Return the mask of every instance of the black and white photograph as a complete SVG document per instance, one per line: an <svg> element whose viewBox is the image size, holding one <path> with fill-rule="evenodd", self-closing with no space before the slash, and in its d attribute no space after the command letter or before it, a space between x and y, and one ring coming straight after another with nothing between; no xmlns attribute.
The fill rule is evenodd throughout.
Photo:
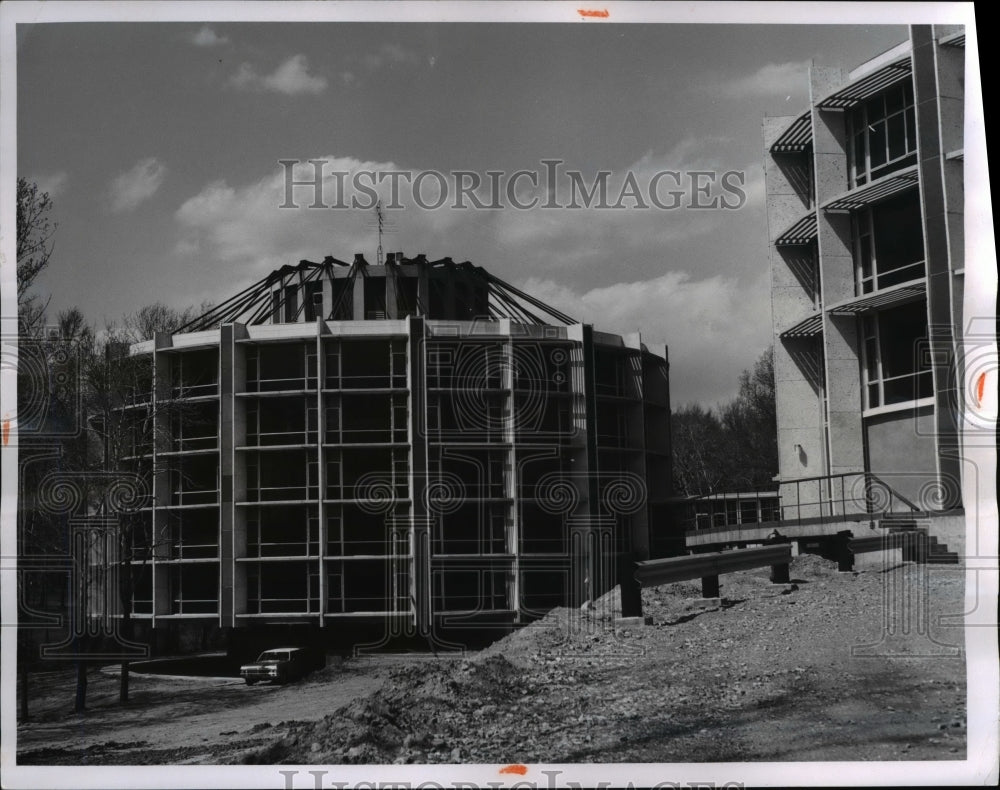
<svg viewBox="0 0 1000 790"><path fill-rule="evenodd" d="M0 556L2 788L465 788L988 785L998 782L997 275L976 16L973 3L329 2L15 2L0 5L0 458L3 472Z"/></svg>

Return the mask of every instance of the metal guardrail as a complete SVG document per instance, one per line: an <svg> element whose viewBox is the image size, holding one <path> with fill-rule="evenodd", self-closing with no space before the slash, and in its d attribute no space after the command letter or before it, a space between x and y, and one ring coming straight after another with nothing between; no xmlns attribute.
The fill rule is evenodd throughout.
<svg viewBox="0 0 1000 790"><path fill-rule="evenodd" d="M636 563L635 579L642 588L701 578L703 597L711 598L719 596L719 575L736 571L768 566L772 566L772 581L778 583L788 583L788 567L792 559L791 545L787 543L774 545L653 560Z"/></svg>
<svg viewBox="0 0 1000 790"><path fill-rule="evenodd" d="M645 561L637 563L636 577L643 587L651 587L669 583L689 580L772 565L791 563L792 556L790 543L777 545L708 553Z"/></svg>
<svg viewBox="0 0 1000 790"><path fill-rule="evenodd" d="M852 538L848 543L848 547L853 554L865 553L900 548L906 550L919 550L928 546L929 540L927 534L913 530L860 538Z"/></svg>

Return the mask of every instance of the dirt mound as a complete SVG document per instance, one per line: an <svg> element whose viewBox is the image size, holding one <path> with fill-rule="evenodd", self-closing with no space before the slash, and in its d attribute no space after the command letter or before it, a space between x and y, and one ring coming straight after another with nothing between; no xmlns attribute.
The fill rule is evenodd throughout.
<svg viewBox="0 0 1000 790"><path fill-rule="evenodd" d="M469 726L470 721L484 724L490 714L522 697L527 692L521 671L501 655L491 655L476 660L404 667L390 671L386 687L366 698L356 700L317 722L292 723L283 739L266 747L242 755L241 762L250 764L295 763L387 763L461 761L469 746L483 736L475 734L481 727Z"/></svg>
<svg viewBox="0 0 1000 790"><path fill-rule="evenodd" d="M38 764L299 764L644 762L961 759L966 745L963 633L942 618L964 611L964 577L952 568L911 564L859 573L838 573L832 561L807 555L793 559L790 584L771 584L766 567L722 576L722 601L703 602L697 580L643 590L643 603L653 625L626 627L601 615L600 604L615 601L614 590L591 610L558 609L471 657L348 661L285 687L199 686L186 690L150 675L134 677L135 706L119 707L114 679L99 675L92 680L86 727L81 716L64 716L73 685L72 670L46 693L34 692L32 721L19 724L19 758ZM901 626L919 615L928 628ZM134 743L136 736L157 747Z"/></svg>

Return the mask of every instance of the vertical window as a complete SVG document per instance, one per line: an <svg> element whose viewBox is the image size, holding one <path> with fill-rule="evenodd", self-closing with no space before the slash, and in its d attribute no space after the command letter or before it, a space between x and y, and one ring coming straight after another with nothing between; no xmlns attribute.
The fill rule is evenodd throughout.
<svg viewBox="0 0 1000 790"><path fill-rule="evenodd" d="M298 298L297 286L286 286L284 290L284 319L286 323L291 323L295 321L298 313Z"/></svg>
<svg viewBox="0 0 1000 790"><path fill-rule="evenodd" d="M315 321L317 317L322 315L323 296L322 293L322 282L310 282L305 285L304 307L305 319L308 322Z"/></svg>
<svg viewBox="0 0 1000 790"><path fill-rule="evenodd" d="M923 300L864 317L862 329L863 383L865 408L869 409L931 397L933 393L933 380L928 357L926 304Z"/></svg>
<svg viewBox="0 0 1000 790"><path fill-rule="evenodd" d="M854 217L855 259L857 290L859 295L917 279L925 276L922 218L917 191L912 190L877 205L861 210Z"/></svg>
<svg viewBox="0 0 1000 790"><path fill-rule="evenodd" d="M892 87L880 94L856 105L850 112L849 125L851 185L856 188L882 176L915 163L916 159L916 137L912 81L907 80Z"/></svg>

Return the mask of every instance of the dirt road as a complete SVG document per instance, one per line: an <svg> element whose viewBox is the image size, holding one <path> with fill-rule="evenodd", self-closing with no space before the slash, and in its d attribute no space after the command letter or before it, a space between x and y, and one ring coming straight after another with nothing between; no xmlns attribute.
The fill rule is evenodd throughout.
<svg viewBox="0 0 1000 790"><path fill-rule="evenodd" d="M39 679L31 720L19 726L18 761L35 764L290 763L320 764L357 763L653 762L964 759L966 746L965 669L962 627L939 622L939 616L962 613L964 575L954 567L906 565L894 569L842 574L819 557L799 557L792 566L792 585L771 585L764 570L726 575L720 605L704 605L697 583L667 585L644 593L644 607L653 624L621 629L610 616L614 595L589 614L562 609L469 658L344 664L283 688L135 678L132 704L124 711L117 706L115 678L94 676L86 715L69 714L73 681L69 672Z"/></svg>

